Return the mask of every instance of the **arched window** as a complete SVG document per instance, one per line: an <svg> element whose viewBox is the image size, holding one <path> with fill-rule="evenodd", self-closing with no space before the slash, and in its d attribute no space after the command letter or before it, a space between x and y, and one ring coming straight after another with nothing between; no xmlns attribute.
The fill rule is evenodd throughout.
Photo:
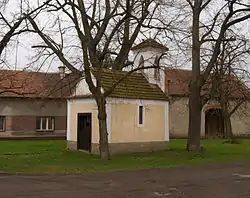
<svg viewBox="0 0 250 198"><path fill-rule="evenodd" d="M144 59L142 55L141 56L139 62L139 68L143 68L144 66ZM144 70L145 69L141 69L142 73Z"/></svg>
<svg viewBox="0 0 250 198"><path fill-rule="evenodd" d="M157 68L154 68L154 79L156 80L160 80L160 72L159 59L157 55L154 62L154 66Z"/></svg>

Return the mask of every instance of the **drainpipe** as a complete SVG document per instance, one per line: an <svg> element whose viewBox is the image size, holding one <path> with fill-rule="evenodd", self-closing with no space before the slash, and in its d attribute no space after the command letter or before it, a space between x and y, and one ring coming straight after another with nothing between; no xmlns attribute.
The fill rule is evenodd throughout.
<svg viewBox="0 0 250 198"><path fill-rule="evenodd" d="M170 93L170 80L167 80L167 81L165 89L165 92L168 96Z"/></svg>

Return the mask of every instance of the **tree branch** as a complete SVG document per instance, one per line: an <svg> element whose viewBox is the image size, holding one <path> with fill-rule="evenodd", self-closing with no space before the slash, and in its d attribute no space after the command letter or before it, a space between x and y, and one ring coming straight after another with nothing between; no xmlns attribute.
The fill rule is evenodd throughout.
<svg viewBox="0 0 250 198"><path fill-rule="evenodd" d="M32 18L32 17L28 15L26 16L28 20L29 20L31 24L34 29L39 35L47 45L48 47L49 48L57 55L61 62L62 60L63 64L67 66L72 72L79 73L79 72L74 66L70 64L68 60L66 59L65 58L62 52L55 47L51 42L52 39L48 39L50 38L44 34L39 28L35 22Z"/></svg>

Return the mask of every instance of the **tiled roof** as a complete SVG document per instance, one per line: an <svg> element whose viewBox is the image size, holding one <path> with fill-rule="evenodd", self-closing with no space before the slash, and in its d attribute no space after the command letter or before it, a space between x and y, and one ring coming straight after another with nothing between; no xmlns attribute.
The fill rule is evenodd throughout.
<svg viewBox="0 0 250 198"><path fill-rule="evenodd" d="M191 70L177 69L166 69L165 72L165 84L166 82L165 88L168 89L167 93L174 95L187 95L188 93L188 89L191 76L192 75Z"/></svg>
<svg viewBox="0 0 250 198"><path fill-rule="evenodd" d="M167 47L157 42L156 40L152 39L148 39L144 41L139 44L134 46L134 47L131 48L131 50L136 50L148 47L157 48L167 51L169 50Z"/></svg>
<svg viewBox="0 0 250 198"><path fill-rule="evenodd" d="M75 87L75 86L79 79L76 75L68 74L61 80L59 73L50 73L34 72L22 71L4 70L0 70L0 78L1 76L0 85L0 97L18 97L25 98L23 97L34 98L62 98L71 95Z"/></svg>
<svg viewBox="0 0 250 198"><path fill-rule="evenodd" d="M102 86L105 91L111 88L118 81L124 76L129 75L127 77L118 84L109 97L121 98L134 99L139 99L160 100L168 100L168 98L164 92L156 85L152 84L149 83L143 74L135 72L128 75L127 72L112 70L104 69L103 68L101 77L102 85ZM96 72L97 71L93 70L93 73L96 77Z"/></svg>
<svg viewBox="0 0 250 198"><path fill-rule="evenodd" d="M237 77L233 75L229 76L226 76L223 78L221 80L223 90L226 94L228 97L235 98L250 98L250 91L248 87ZM211 81L214 80L210 78L209 80L208 78L208 83L205 84L203 90L203 92L204 94L208 92L212 87L212 83L216 81ZM217 92L214 94L218 93L218 89Z"/></svg>
<svg viewBox="0 0 250 198"><path fill-rule="evenodd" d="M168 95L173 95L188 96L189 92L189 85L192 74L192 70L178 69L174 69L170 68L172 69L166 69L165 72L165 85L166 91L170 94ZM223 79L223 89L228 93L230 93L230 97L236 97L234 98L244 97L249 94L249 90L248 88L241 80L234 76L230 76L229 78L228 76ZM202 94L205 94L211 91L212 83L211 78L203 87Z"/></svg>

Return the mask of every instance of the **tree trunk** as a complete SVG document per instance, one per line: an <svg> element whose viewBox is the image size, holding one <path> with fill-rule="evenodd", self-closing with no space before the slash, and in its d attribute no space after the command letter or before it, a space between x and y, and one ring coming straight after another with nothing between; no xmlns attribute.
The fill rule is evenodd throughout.
<svg viewBox="0 0 250 198"><path fill-rule="evenodd" d="M228 106L225 101L224 103L221 99L221 104L223 117L224 127L224 133L227 140L226 142L230 143L234 143L235 142L232 130L232 128L230 114L228 110Z"/></svg>
<svg viewBox="0 0 250 198"><path fill-rule="evenodd" d="M221 83L219 83L220 102L220 103L222 110L224 126L224 131L226 138L230 141L234 140L233 139L232 127L231 123L230 114L228 110L228 104L227 106L228 100L225 94L225 90L224 92L222 85L221 87Z"/></svg>
<svg viewBox="0 0 250 198"><path fill-rule="evenodd" d="M199 38L200 34L199 33L199 21L200 13L201 7L200 9L201 4L199 0L194 2L193 15L192 37L192 74L191 83L189 89L189 119L188 138L187 145L186 149L189 151L200 151L200 138L201 118L201 100L200 93L201 89L200 82L200 42Z"/></svg>
<svg viewBox="0 0 250 198"><path fill-rule="evenodd" d="M216 75L215 81L217 82L219 94L219 99L220 105L222 109L223 122L224 126L224 133L226 138L230 141L234 140L233 139L232 127L231 123L230 114L228 110L228 98L226 94L227 94L225 90L223 88L223 79L224 73L219 72L217 68L217 77ZM221 65L221 69L222 67L224 65ZM224 59L224 56L223 57Z"/></svg>
<svg viewBox="0 0 250 198"><path fill-rule="evenodd" d="M234 137L233 136L232 129L231 120L227 109L226 112L224 115L224 126L226 137L228 140L233 141Z"/></svg>
<svg viewBox="0 0 250 198"><path fill-rule="evenodd" d="M106 160L110 159L109 147L108 140L107 124L106 117L107 119L106 110L106 101L105 97L101 96L96 99L96 100L98 108L98 112L99 130L99 146L100 156L102 160Z"/></svg>
<svg viewBox="0 0 250 198"><path fill-rule="evenodd" d="M189 121L188 138L187 145L186 149L189 151L200 151L200 138L201 118L201 104L200 89L198 85L196 84L194 84L190 86L189 108Z"/></svg>

